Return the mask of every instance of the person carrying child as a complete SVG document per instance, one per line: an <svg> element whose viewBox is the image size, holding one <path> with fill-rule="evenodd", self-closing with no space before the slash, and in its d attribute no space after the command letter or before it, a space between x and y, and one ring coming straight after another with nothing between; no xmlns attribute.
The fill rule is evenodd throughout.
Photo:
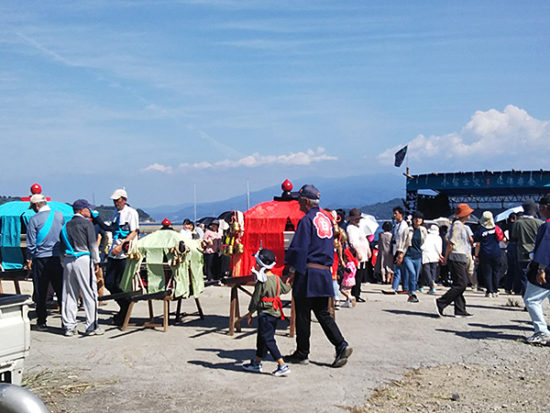
<svg viewBox="0 0 550 413"><path fill-rule="evenodd" d="M253 313L257 311L258 315L257 348L255 358L248 363L242 366L244 370L260 373L262 372L262 361L268 351L277 362L278 366L276 370L271 373L276 376L282 376L290 373L290 369L284 361L278 348L274 337L278 318L284 319L284 315L282 309L282 303L279 295L288 293L291 287L270 271L276 263L276 259L274 253L268 249L261 249L254 256L256 260L255 268L251 270L256 276L257 281L255 287L249 306L248 324L251 325Z"/></svg>

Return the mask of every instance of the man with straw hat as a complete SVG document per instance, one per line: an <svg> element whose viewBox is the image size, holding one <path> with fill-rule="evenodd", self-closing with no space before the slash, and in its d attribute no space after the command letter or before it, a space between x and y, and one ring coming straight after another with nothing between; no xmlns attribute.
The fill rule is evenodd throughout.
<svg viewBox="0 0 550 413"><path fill-rule="evenodd" d="M465 224L474 210L467 203L461 203L456 206L455 212L456 218L450 229L448 243L442 263L443 265L447 264L449 268L452 280L452 287L441 297L435 300L436 309L438 316L443 316L444 309L449 305L454 302L454 317L460 318L473 316L466 311L466 302L463 294L467 287L468 283L468 275L467 268L468 262L467 255L471 253L471 246L469 236Z"/></svg>
<svg viewBox="0 0 550 413"><path fill-rule="evenodd" d="M501 229L495 225L493 215L490 211L484 211L480 222L481 226L476 231L474 235L475 249L475 257L478 264L478 279L483 280L487 289L486 293L486 297L497 297L500 277L500 264L502 252L499 243L504 239L504 235Z"/></svg>

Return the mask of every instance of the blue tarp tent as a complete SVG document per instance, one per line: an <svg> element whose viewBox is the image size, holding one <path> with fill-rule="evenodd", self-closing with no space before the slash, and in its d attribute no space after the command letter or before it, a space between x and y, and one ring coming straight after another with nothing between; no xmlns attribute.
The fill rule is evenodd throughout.
<svg viewBox="0 0 550 413"><path fill-rule="evenodd" d="M23 256L20 245L21 227L21 221L26 225L30 218L36 213L31 209L29 209L29 202L19 201L13 201L0 205L0 218L1 222L0 233L0 250L2 258L2 268L6 270L21 269L23 265ZM62 212L66 221L70 220L73 215L73 211L72 207L64 203L56 202L47 202L52 210Z"/></svg>

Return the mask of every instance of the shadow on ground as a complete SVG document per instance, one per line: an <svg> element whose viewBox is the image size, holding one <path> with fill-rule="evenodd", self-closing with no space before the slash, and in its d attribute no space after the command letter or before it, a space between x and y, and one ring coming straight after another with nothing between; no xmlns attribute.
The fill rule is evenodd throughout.
<svg viewBox="0 0 550 413"><path fill-rule="evenodd" d="M531 329L532 328L526 326L520 325L494 325L478 323L469 323L470 326L488 329L501 330L515 330L530 331Z"/></svg>
<svg viewBox="0 0 550 413"><path fill-rule="evenodd" d="M487 339L495 339L511 341L515 341L519 340L524 341L525 337L521 335L517 335L494 331L480 330L482 331L461 331L446 329L435 329L441 332L454 334L454 335L468 339L480 340Z"/></svg>
<svg viewBox="0 0 550 413"><path fill-rule="evenodd" d="M404 310L390 309L384 309L383 311L398 315L406 315L423 317L428 318L439 318L439 316L434 313L417 311Z"/></svg>
<svg viewBox="0 0 550 413"><path fill-rule="evenodd" d="M221 369L226 370L247 372L242 369L243 362L247 361L254 357L255 352L251 349L243 350L233 350L210 348L200 348L196 350L206 352L217 353L217 356L221 359L230 360L218 363L214 363L201 360L189 360L188 363L211 369Z"/></svg>

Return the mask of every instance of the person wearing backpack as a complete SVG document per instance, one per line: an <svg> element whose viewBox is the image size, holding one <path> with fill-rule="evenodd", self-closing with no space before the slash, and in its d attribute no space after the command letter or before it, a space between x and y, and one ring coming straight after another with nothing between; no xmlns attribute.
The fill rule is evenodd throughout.
<svg viewBox="0 0 550 413"><path fill-rule="evenodd" d="M499 244L504 238L503 231L494 223L493 214L489 211L484 211L481 220L481 225L474 234L475 250L475 260L478 264L478 280L482 279L486 287L486 297L498 297L498 292L501 254L502 254Z"/></svg>

